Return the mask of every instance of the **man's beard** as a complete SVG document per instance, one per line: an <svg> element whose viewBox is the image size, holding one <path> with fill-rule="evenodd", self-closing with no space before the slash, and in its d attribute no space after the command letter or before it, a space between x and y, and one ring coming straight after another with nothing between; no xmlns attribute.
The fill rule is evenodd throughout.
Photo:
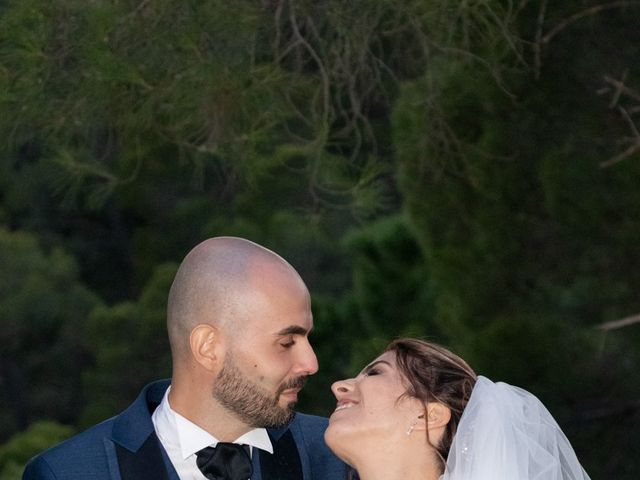
<svg viewBox="0 0 640 480"><path fill-rule="evenodd" d="M295 388L302 388L306 380L306 376L301 376L282 383L274 394L261 387L243 375L233 360L232 356L228 354L224 362L223 367L218 376L213 393L214 398L246 424L258 428L278 427L287 424L294 416L294 407L296 402L292 402L285 407L281 407L278 402L281 394L284 390Z"/></svg>

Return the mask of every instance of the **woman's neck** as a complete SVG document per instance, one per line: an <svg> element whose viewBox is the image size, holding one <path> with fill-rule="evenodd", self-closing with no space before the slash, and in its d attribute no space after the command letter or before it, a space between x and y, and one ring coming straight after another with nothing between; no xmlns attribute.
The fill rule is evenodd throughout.
<svg viewBox="0 0 640 480"><path fill-rule="evenodd" d="M389 451L386 455L377 455L359 459L353 462L357 470L360 480L438 480L441 475L438 461L434 459L426 451L417 452L401 451Z"/></svg>

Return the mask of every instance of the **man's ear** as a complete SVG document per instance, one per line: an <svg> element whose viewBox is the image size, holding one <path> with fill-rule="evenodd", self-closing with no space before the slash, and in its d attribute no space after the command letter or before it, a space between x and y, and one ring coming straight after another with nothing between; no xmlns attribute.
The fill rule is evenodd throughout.
<svg viewBox="0 0 640 480"><path fill-rule="evenodd" d="M426 420L427 428L431 430L439 428L446 426L449 422L451 418L451 412L449 408L443 404L438 402L431 402L427 404Z"/></svg>
<svg viewBox="0 0 640 480"><path fill-rule="evenodd" d="M190 346L192 355L196 362L208 371L214 371L219 369L222 356L222 344L220 331L214 326L206 324L199 324L192 329L190 336Z"/></svg>

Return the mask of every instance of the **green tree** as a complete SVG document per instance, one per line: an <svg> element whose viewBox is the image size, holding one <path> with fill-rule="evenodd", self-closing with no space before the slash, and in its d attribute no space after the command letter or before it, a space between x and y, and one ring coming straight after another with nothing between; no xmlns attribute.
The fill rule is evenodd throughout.
<svg viewBox="0 0 640 480"><path fill-rule="evenodd" d="M64 425L51 421L40 421L32 423L26 430L16 434L5 443L0 446L0 480L18 480L22 477L22 473L28 460L45 449L71 436L75 432L72 427Z"/></svg>
<svg viewBox="0 0 640 480"><path fill-rule="evenodd" d="M442 342L446 340L438 326L433 323L433 306L432 289L424 259L404 217L399 215L381 220L366 227L352 231L342 241L352 263L351 281L345 286L340 294L314 294L314 327L312 343L321 362L319 371L302 393L302 405L321 415L331 411L335 401L328 388L335 380L354 376L381 351L392 338L404 335L427 337Z"/></svg>
<svg viewBox="0 0 640 480"><path fill-rule="evenodd" d="M176 264L164 264L157 267L138 300L120 303L110 307L100 306L92 311L87 322L87 346L91 351L95 360L93 366L84 373L83 386L86 393L86 402L81 421L84 426L96 423L121 411L134 400L143 386L150 381L171 377L171 357L166 328L166 301L171 284L177 268Z"/></svg>
<svg viewBox="0 0 640 480"><path fill-rule="evenodd" d="M3 346L0 355L0 378L3 386L0 398L0 439L25 428L36 419L54 419L73 424L84 401L81 385L81 376L88 359L85 340L86 315L100 301L79 281L75 260L59 248L44 250L33 235L23 232L11 232L0 228L0 317L0 342Z"/></svg>
<svg viewBox="0 0 640 480"><path fill-rule="evenodd" d="M163 308L170 275L156 266L177 261L205 236L236 233L256 240L288 258L311 286L316 324L313 338L323 370L310 383L302 406L324 413L331 400L327 388L333 379L353 374L393 336L406 333L439 339L466 357L478 370L532 389L546 400L575 438L594 477L632 479L635 460L623 455L638 441L623 427L637 420L635 369L639 356L634 327L604 334L594 326L640 312L638 301L638 169L638 55L637 2L536 1L302 0L185 2L176 0L99 2L12 0L4 2L0 19L0 133L6 141L0 148L0 219L11 230L30 231L47 252L61 244L76 259L81 280L107 302L91 313L88 360L96 362L83 383L91 398L84 412L84 423L112 414L129 401L146 380L169 373ZM615 444L616 455L603 456L612 449L592 446ZM153 346L151 355L138 350L144 342Z"/></svg>
<svg viewBox="0 0 640 480"><path fill-rule="evenodd" d="M610 365L608 359L626 348L628 357L636 359L637 347L618 343L601 351L601 337L593 328L596 324L639 312L637 292L640 287L638 272L627 267L640 261L638 248L629 239L639 233L640 201L637 185L640 174L640 158L637 153L620 157L619 141L624 135L625 110L616 109L612 90L603 98L611 70L633 69L638 42L627 48L629 40L639 34L624 8L603 13L599 9L579 11L579 6L548 6L548 11L539 11L537 27L532 12L518 21L518 36L524 38L537 28L542 36L532 49L519 52L530 67L513 69L517 62L509 51L498 63L502 70L483 69L474 59L434 59L422 78L403 84L394 112L394 135L400 169L400 184L411 224L427 261L435 299L434 322L448 334L453 346L479 370L527 386L544 398L565 424L587 418L603 427L628 416L616 408L633 400L629 385L640 386L625 363ZM632 478L632 460L618 461L616 469L605 459L591 460L588 454L583 457L592 475ZM585 430L575 429L578 448L588 452L590 422L579 422ZM597 37L619 43L616 53L592 42ZM612 414L598 418L587 413L596 405ZM620 440L636 441L617 430ZM615 449L630 449L630 443Z"/></svg>

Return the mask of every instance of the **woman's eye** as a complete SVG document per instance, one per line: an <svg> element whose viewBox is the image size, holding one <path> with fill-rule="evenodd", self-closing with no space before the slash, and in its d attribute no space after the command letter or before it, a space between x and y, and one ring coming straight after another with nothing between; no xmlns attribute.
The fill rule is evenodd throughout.
<svg viewBox="0 0 640 480"><path fill-rule="evenodd" d="M376 368L371 368L369 369L368 369L364 372L365 376L372 376L379 375L380 373L380 371Z"/></svg>

